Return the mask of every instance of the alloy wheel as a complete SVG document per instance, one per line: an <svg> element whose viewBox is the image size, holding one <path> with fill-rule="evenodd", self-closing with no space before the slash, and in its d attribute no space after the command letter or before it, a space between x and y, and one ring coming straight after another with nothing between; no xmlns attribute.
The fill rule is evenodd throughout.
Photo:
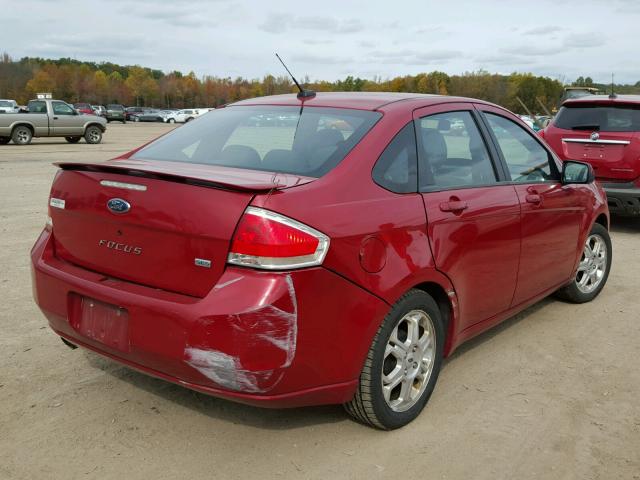
<svg viewBox="0 0 640 480"><path fill-rule="evenodd" d="M422 396L428 384L432 373L436 355L436 346L435 329L432 320L427 313L421 310L412 310L403 317L394 328L387 342L384 357L381 378L383 395L386 403L393 411L402 412L408 410L416 404Z"/></svg>
<svg viewBox="0 0 640 480"><path fill-rule="evenodd" d="M607 267L608 257L607 246L604 239L599 234L592 234L587 238L575 278L576 285L579 291L583 293L591 293L598 287L604 278Z"/></svg>

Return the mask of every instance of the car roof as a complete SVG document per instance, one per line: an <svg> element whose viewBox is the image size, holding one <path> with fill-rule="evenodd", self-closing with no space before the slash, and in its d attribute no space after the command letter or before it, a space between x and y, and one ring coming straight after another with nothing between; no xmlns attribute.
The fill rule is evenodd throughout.
<svg viewBox="0 0 640 480"><path fill-rule="evenodd" d="M479 100L465 98L426 94L386 92L317 92L314 97L302 100L298 98L296 94L288 94L259 97L243 100L230 104L234 106L259 105L300 106L303 101L305 105L321 107L344 108L367 110L375 110L387 105L403 101L419 101L421 107L433 104L459 102L487 103Z"/></svg>
<svg viewBox="0 0 640 480"><path fill-rule="evenodd" d="M563 102L563 105L574 104L587 104L591 103L606 104L640 104L640 95L616 95L612 97L607 95L587 95L589 96L568 99Z"/></svg>

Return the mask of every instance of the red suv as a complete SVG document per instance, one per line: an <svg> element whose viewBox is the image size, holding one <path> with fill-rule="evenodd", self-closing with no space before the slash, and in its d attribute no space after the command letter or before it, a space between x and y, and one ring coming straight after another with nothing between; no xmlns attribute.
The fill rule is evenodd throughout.
<svg viewBox="0 0 640 480"><path fill-rule="evenodd" d="M612 213L630 216L640 216L640 96L625 95L611 96L592 95L565 101L554 120L541 134L562 160L572 159L588 162L593 166L597 180L602 183L608 198L609 209Z"/></svg>
<svg viewBox="0 0 640 480"><path fill-rule="evenodd" d="M342 403L357 420L385 430L400 427L419 415L433 391L443 359L464 342L554 292L573 302L588 302L598 295L606 282L612 255L606 199L588 163L559 162L549 148L517 117L496 105L464 98L384 93L320 93L314 97L287 95L247 100L219 109L121 157L105 162L61 163L50 192L48 223L32 249L34 295L52 328L68 345L88 348L138 370L205 393L253 405L280 407Z"/></svg>

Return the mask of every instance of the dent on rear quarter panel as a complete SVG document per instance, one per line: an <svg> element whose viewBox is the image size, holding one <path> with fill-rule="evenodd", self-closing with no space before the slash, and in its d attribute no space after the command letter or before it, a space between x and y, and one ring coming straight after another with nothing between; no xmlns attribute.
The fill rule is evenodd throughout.
<svg viewBox="0 0 640 480"><path fill-rule="evenodd" d="M264 289L260 303L256 306L244 311L223 316L205 317L191 336L191 343L186 346L184 353L185 361L203 375L222 387L231 390L252 393L265 393L276 386L284 374L283 369L291 365L296 351L298 312L296 293L291 275L265 277L260 287ZM215 290L221 290L235 283L242 281L244 277L240 276L215 286Z"/></svg>

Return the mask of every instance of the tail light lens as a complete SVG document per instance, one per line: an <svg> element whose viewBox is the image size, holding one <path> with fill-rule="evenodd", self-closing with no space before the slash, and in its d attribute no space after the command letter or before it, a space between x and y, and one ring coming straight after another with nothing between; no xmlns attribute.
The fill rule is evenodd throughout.
<svg viewBox="0 0 640 480"><path fill-rule="evenodd" d="M268 210L248 206L236 229L228 258L229 264L272 270L282 270L314 266L322 264L328 250L330 242L329 237L310 227L287 217Z"/></svg>

